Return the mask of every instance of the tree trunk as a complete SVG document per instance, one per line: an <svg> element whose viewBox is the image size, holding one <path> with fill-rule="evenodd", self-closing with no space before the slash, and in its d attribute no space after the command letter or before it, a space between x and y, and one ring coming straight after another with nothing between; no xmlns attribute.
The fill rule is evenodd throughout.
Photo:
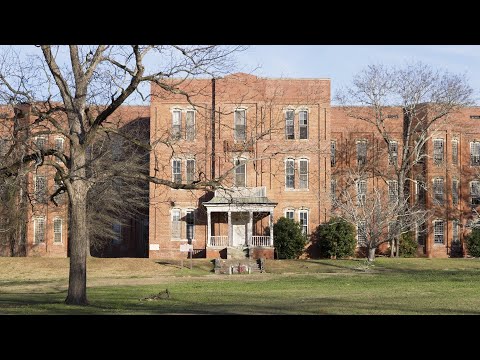
<svg viewBox="0 0 480 360"><path fill-rule="evenodd" d="M67 304L78 305L88 305L86 291L86 266L88 239L88 231L86 219L87 214L86 210L87 188L83 180L76 180L72 185L74 192L72 195L71 205L70 238L70 261L69 282L68 295L65 301Z"/></svg>
<svg viewBox="0 0 480 360"><path fill-rule="evenodd" d="M400 240L398 237L396 240L396 256L398 259L399 255L399 244Z"/></svg>
<svg viewBox="0 0 480 360"><path fill-rule="evenodd" d="M390 257L393 258L394 256L394 251L395 241L393 238L390 243Z"/></svg>
<svg viewBox="0 0 480 360"><path fill-rule="evenodd" d="M368 261L371 262L375 260L375 253L376 249L375 247L372 247L368 248Z"/></svg>

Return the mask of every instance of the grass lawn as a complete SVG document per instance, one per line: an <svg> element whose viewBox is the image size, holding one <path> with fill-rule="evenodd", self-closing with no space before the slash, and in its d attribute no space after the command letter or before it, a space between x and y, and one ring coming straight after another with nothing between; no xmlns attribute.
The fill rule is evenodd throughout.
<svg viewBox="0 0 480 360"><path fill-rule="evenodd" d="M193 269L180 268L179 261L144 259L88 259L88 295L91 306L83 307L67 306L63 304L68 283L68 259L20 258L0 258L0 314L480 314L480 259L400 259L378 258L372 267L365 266L364 260L286 260L266 261L266 274L236 275L216 275L211 272L212 265L209 260L195 259ZM170 298L148 301L142 299L169 288Z"/></svg>

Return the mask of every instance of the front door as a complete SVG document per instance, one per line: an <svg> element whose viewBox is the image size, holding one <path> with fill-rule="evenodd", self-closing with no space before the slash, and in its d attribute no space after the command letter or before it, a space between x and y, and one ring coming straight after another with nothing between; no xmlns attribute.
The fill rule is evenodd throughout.
<svg viewBox="0 0 480 360"><path fill-rule="evenodd" d="M249 218L249 213L235 212L237 213L232 213L232 221L233 233L232 246L237 246L246 245L247 226Z"/></svg>

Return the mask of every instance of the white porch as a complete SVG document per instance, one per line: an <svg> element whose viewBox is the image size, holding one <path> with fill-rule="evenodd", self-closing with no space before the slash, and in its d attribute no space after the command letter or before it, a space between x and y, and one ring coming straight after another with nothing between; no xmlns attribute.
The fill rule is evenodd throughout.
<svg viewBox="0 0 480 360"><path fill-rule="evenodd" d="M259 187L255 188L237 188L217 190L213 199L203 203L207 210L207 247L221 248L228 247L273 247L273 211L276 204L270 201L266 196L266 191L265 187ZM268 218L268 225L266 228L261 226L264 218ZM219 223L226 223L226 228L219 226ZM216 218L216 222L212 222L212 215Z"/></svg>

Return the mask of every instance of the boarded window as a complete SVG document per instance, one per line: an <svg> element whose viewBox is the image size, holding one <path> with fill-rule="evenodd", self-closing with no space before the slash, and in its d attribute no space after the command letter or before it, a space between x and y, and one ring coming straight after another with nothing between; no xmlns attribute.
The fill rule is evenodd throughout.
<svg viewBox="0 0 480 360"><path fill-rule="evenodd" d="M299 212L299 216L300 224L302 228L302 231L303 235L307 236L308 232L308 211L306 210L300 210Z"/></svg>
<svg viewBox="0 0 480 360"><path fill-rule="evenodd" d="M443 244L444 242L444 221L442 220L438 220L434 221L434 243L439 244Z"/></svg>
<svg viewBox="0 0 480 360"><path fill-rule="evenodd" d="M452 163L455 165L459 164L458 163L458 140L452 140Z"/></svg>
<svg viewBox="0 0 480 360"><path fill-rule="evenodd" d="M299 188L302 189L308 189L308 160L302 158L299 162Z"/></svg>
<svg viewBox="0 0 480 360"><path fill-rule="evenodd" d="M292 110L287 110L285 113L285 123L286 121L285 127L286 135L286 139L293 139L295 138L294 133L294 111Z"/></svg>
<svg viewBox="0 0 480 360"><path fill-rule="evenodd" d="M240 187L245 187L246 185L246 164L245 160L240 159L236 159L238 160L235 160L235 186Z"/></svg>
<svg viewBox="0 0 480 360"><path fill-rule="evenodd" d="M192 141L194 140L196 135L195 120L195 111L193 110L188 110L186 113L186 125L185 123L186 131L186 140L188 141Z"/></svg>
<svg viewBox="0 0 480 360"><path fill-rule="evenodd" d="M436 177L438 178L434 178L433 188L434 196L434 203L437 205L443 205L444 201L444 181L443 177Z"/></svg>
<svg viewBox="0 0 480 360"><path fill-rule="evenodd" d="M246 110L240 109L239 110L235 110L234 116L235 126L235 139L238 140L243 140L243 142L246 138Z"/></svg>
<svg viewBox="0 0 480 360"><path fill-rule="evenodd" d="M58 218L54 219L54 242L57 243L61 243L62 241L62 219Z"/></svg>
<svg viewBox="0 0 480 360"><path fill-rule="evenodd" d="M45 203L47 200L47 179L45 176L41 176L37 175L36 177L35 175L35 186L34 190L35 194L35 198L38 202Z"/></svg>
<svg viewBox="0 0 480 360"><path fill-rule="evenodd" d="M173 209L172 212L171 235L172 239L179 240L181 237L181 220L180 209Z"/></svg>
<svg viewBox="0 0 480 360"><path fill-rule="evenodd" d="M392 165L397 165L398 157L398 142L396 141L390 141L389 144L389 164Z"/></svg>
<svg viewBox="0 0 480 360"><path fill-rule="evenodd" d="M434 149L433 153L434 163L435 165L439 165L443 164L444 158L444 140L442 139L434 139L433 141Z"/></svg>
<svg viewBox="0 0 480 360"><path fill-rule="evenodd" d="M181 135L181 114L182 114L180 110L174 110L172 113L172 137L175 139L180 139Z"/></svg>
<svg viewBox="0 0 480 360"><path fill-rule="evenodd" d="M34 221L34 242L35 244L44 243L45 241L45 218L35 218Z"/></svg>
<svg viewBox="0 0 480 360"><path fill-rule="evenodd" d="M172 169L173 181L176 183L180 183L182 182L181 167L181 160L177 159L176 159L172 161Z"/></svg>
<svg viewBox="0 0 480 360"><path fill-rule="evenodd" d="M470 154L471 166L480 166L480 142L474 141L476 142L470 142Z"/></svg>
<svg viewBox="0 0 480 360"><path fill-rule="evenodd" d="M295 184L295 163L293 159L287 159L286 162L286 178L285 180L286 188L291 189L293 189Z"/></svg>
<svg viewBox="0 0 480 360"><path fill-rule="evenodd" d="M360 165L364 165L366 164L367 150L367 141L365 140L360 140L356 142L357 156L357 164Z"/></svg>
<svg viewBox="0 0 480 360"><path fill-rule="evenodd" d="M308 112L304 110L299 112L299 126L300 134L299 138L302 139L308 139Z"/></svg>

